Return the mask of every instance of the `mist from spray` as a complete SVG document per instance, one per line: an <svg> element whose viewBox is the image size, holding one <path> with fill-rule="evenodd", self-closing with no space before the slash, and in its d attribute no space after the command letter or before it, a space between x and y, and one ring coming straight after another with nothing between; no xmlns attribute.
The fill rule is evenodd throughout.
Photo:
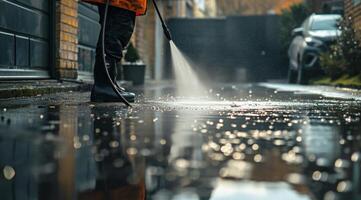
<svg viewBox="0 0 361 200"><path fill-rule="evenodd" d="M173 65L176 82L177 90L177 95L181 96L192 97L200 97L204 95L206 90L205 89L196 73L183 55L174 43L173 41L170 41L170 46Z"/></svg>

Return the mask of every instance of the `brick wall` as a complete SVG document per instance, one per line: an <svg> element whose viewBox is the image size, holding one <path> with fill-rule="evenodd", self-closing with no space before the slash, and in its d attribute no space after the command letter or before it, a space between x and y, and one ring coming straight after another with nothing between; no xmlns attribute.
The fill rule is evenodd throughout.
<svg viewBox="0 0 361 200"><path fill-rule="evenodd" d="M78 0L57 0L56 3L56 65L55 72L56 78L61 79L77 79L78 59L78 35L77 37L78 29Z"/></svg>
<svg viewBox="0 0 361 200"><path fill-rule="evenodd" d="M345 0L345 17L352 17L352 18L354 21L354 27L359 29L360 32L361 30L361 2L357 4L355 4L353 0ZM359 37L361 38L361 34Z"/></svg>
<svg viewBox="0 0 361 200"><path fill-rule="evenodd" d="M310 7L312 12L318 13L331 12L326 10L325 11L325 6L328 6L328 9L331 9L333 7L342 7L343 5L343 0L306 0L306 2L309 6Z"/></svg>
<svg viewBox="0 0 361 200"><path fill-rule="evenodd" d="M312 12L319 13L323 12L322 11L322 8L325 2L328 2L329 0L308 0L306 1Z"/></svg>

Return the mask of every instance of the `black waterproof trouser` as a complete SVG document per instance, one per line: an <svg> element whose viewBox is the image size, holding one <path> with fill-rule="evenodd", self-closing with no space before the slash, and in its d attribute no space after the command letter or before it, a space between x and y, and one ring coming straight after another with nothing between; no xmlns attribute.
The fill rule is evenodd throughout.
<svg viewBox="0 0 361 200"><path fill-rule="evenodd" d="M94 78L95 84L107 84L108 82L104 68L103 58L102 51L102 32L105 27L105 40L104 40L106 59L108 63L116 63L120 62L123 56L122 53L123 48L125 48L129 42L134 30L136 13L134 12L119 8L111 6L109 6L106 24L103 24L104 17L105 11L105 5L98 5L99 13L100 17L101 31L98 41L96 51L96 59L94 69ZM116 70L114 64L109 70L112 75L112 71Z"/></svg>

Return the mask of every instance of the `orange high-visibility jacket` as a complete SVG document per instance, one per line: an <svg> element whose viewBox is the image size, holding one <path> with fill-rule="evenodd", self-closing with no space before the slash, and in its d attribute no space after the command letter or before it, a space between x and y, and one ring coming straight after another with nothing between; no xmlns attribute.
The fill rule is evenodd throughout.
<svg viewBox="0 0 361 200"><path fill-rule="evenodd" d="M121 8L135 12L137 16L145 14L147 9L147 0L110 0L112 6L118 7ZM85 2L99 4L105 4L106 2L106 0L82 0Z"/></svg>

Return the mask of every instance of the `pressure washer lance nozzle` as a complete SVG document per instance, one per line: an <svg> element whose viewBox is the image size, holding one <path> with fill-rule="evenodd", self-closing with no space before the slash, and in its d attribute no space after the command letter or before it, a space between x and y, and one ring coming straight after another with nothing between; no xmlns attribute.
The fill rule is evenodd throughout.
<svg viewBox="0 0 361 200"><path fill-rule="evenodd" d="M165 33L166 38L170 41L172 41L172 36L170 32L170 31L166 25L163 25L164 35Z"/></svg>
<svg viewBox="0 0 361 200"><path fill-rule="evenodd" d="M164 21L162 16L159 10L158 6L156 2L156 0L153 0L153 4L159 17L160 21L161 21L163 30L166 37L169 41L172 41L172 37L168 28L165 22Z"/></svg>

